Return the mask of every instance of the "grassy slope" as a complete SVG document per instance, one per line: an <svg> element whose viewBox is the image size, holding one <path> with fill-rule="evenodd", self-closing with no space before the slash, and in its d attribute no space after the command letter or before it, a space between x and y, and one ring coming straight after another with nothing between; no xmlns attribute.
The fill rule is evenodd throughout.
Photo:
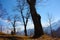
<svg viewBox="0 0 60 40"><path fill-rule="evenodd" d="M17 35L10 35L10 34L5 34L5 33L0 32L0 36L4 36L4 37L13 37L14 36L14 37L17 37L18 40L27 40L30 39L30 40L33 40L30 37L27 37L27 36L17 36ZM52 38L52 37L45 34L39 38L37 38L36 40L60 40L60 38ZM0 38L0 40L3 40L8 38ZM11 38L10 38L11 39ZM34 39L33 39L34 40Z"/></svg>

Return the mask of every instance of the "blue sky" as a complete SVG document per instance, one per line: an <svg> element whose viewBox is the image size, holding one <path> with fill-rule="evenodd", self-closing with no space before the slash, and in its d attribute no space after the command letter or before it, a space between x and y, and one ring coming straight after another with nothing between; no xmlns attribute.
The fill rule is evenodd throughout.
<svg viewBox="0 0 60 40"><path fill-rule="evenodd" d="M47 24L47 13L52 14L54 19L54 21L56 21L60 20L60 7L59 3L60 5L60 0L49 0L45 3L41 2L43 3L37 5L36 8L37 6L37 12L41 15L42 19L42 23L44 26L46 22ZM40 5L41 5L41 6L40 7Z"/></svg>
<svg viewBox="0 0 60 40"><path fill-rule="evenodd" d="M52 14L54 18L54 22L60 20L60 0L48 0L47 2L46 0L40 2L40 0L37 0L37 3L36 3L37 5L36 5L36 10L38 14L40 14L41 15L41 22L42 22L42 26L47 26L47 20L48 18L47 18L47 13ZM3 5L3 6L7 11L10 15L14 15L15 13L18 13L18 12L13 12L13 9L15 8L16 5L16 0L0 0ZM31 21L30 21L30 24L31 24ZM33 23L32 24L33 24ZM33 25L32 25L33 26ZM30 28L30 27L29 28Z"/></svg>

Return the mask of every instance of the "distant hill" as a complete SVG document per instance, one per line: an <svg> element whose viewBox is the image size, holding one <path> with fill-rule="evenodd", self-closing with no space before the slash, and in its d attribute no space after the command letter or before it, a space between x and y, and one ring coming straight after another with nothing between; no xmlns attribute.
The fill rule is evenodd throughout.
<svg viewBox="0 0 60 40"><path fill-rule="evenodd" d="M60 27L60 20L58 21L53 23L52 25L52 29L53 31L57 31ZM50 34L51 32L51 30L49 26L47 27L43 27L44 32Z"/></svg>
<svg viewBox="0 0 60 40"><path fill-rule="evenodd" d="M60 37L60 26L57 30L53 30L53 36L58 37Z"/></svg>
<svg viewBox="0 0 60 40"><path fill-rule="evenodd" d="M34 29L27 29L27 32L28 36L33 35L34 35ZM24 36L24 30L20 31L17 31L16 34L19 35Z"/></svg>

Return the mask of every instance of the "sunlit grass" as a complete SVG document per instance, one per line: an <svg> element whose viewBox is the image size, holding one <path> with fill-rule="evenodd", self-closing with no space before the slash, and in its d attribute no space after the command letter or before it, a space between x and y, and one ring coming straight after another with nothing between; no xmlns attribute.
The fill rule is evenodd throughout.
<svg viewBox="0 0 60 40"><path fill-rule="evenodd" d="M33 38L26 36L21 36L15 35L7 34L0 32L0 40L8 40L14 38L14 40L16 39L17 40L60 40L60 38L54 38L45 34L38 38L34 39L35 38L31 39ZM5 37L7 38L2 38L1 36Z"/></svg>

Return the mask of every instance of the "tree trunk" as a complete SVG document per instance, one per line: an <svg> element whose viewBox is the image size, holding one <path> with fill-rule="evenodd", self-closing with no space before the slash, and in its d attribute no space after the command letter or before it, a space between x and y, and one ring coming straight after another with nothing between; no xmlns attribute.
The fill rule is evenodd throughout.
<svg viewBox="0 0 60 40"><path fill-rule="evenodd" d="M14 19L13 30L15 35L16 33L16 29L15 26L16 28L15 24L16 20Z"/></svg>
<svg viewBox="0 0 60 40"><path fill-rule="evenodd" d="M35 2L34 0L34 4L32 0L30 1L27 0L28 3L30 7L30 10L32 18L34 25L34 36L32 37L37 38L43 35L44 34L43 31L41 23L41 16L38 14L37 13L35 7Z"/></svg>
<svg viewBox="0 0 60 40"><path fill-rule="evenodd" d="M26 37L27 35L26 24L25 26L25 31L24 29L25 35Z"/></svg>
<svg viewBox="0 0 60 40"><path fill-rule="evenodd" d="M14 34L16 34L16 28L14 26Z"/></svg>
<svg viewBox="0 0 60 40"><path fill-rule="evenodd" d="M26 37L27 35L26 24L25 23L23 13L21 10L21 14L24 25L24 31Z"/></svg>

